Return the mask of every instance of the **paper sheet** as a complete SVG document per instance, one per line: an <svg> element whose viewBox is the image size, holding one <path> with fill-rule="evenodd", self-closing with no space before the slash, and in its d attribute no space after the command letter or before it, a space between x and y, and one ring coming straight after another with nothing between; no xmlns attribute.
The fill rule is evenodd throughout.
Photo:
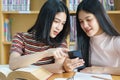
<svg viewBox="0 0 120 80"><path fill-rule="evenodd" d="M105 79L102 79L102 78L106 78L106 80L112 80L112 76L108 74L89 74L89 73L81 73L81 72L76 72L76 74L74 75L74 80L88 80L89 79L89 80L105 80ZM96 76L96 77L93 77L93 76ZM96 77L99 77L99 78L96 78ZM101 78L101 79L100 79Z"/></svg>
<svg viewBox="0 0 120 80"><path fill-rule="evenodd" d="M53 80L67 80L67 78L56 78Z"/></svg>
<svg viewBox="0 0 120 80"><path fill-rule="evenodd" d="M81 72L77 72L75 73L74 77L73 77L74 79L71 79L71 80L112 80L112 76L108 74L89 74L89 73L81 73ZM56 78L54 80L67 80L67 78ZM102 78L105 78L105 79L102 79ZM93 77L93 76L95 76ZM96 78L97 77L97 78ZM101 79L100 78L101 78Z"/></svg>
<svg viewBox="0 0 120 80"><path fill-rule="evenodd" d="M9 68L9 65L0 65L0 72L4 73L6 76L11 72L13 71Z"/></svg>

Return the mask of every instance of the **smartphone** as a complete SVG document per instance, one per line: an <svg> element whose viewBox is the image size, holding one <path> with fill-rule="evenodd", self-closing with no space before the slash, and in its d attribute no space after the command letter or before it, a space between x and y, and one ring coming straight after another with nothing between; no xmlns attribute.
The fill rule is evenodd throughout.
<svg viewBox="0 0 120 80"><path fill-rule="evenodd" d="M76 50L77 51L69 51L68 54L70 59L73 59L79 57L79 59L83 59L82 53L81 52ZM85 65L79 67L76 69L81 70L85 68Z"/></svg>
<svg viewBox="0 0 120 80"><path fill-rule="evenodd" d="M82 59L83 58L81 52L76 50L77 51L69 51L68 54L70 59L73 59L79 57L79 59Z"/></svg>

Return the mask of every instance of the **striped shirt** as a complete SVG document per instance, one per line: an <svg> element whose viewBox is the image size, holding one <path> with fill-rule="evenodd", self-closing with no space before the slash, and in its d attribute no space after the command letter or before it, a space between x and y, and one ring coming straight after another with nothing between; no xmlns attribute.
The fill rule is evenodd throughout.
<svg viewBox="0 0 120 80"><path fill-rule="evenodd" d="M33 36L33 34L27 33L21 32L23 33L17 33L13 38L11 48L10 53L15 52L16 52L20 53L21 57L23 55L34 54L36 52L40 52L46 50L50 48L55 48L52 46L44 44L46 43L42 43L40 42L35 40ZM67 46L66 42L65 42L61 43L62 44L58 47L62 47L67 48ZM49 58L45 58L39 61L49 60L50 61L49 59L51 59L50 56Z"/></svg>

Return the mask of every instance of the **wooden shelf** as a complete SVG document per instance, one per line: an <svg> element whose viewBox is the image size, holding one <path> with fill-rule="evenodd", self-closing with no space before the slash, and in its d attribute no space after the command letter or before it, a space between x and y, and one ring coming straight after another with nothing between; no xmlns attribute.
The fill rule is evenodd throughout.
<svg viewBox="0 0 120 80"><path fill-rule="evenodd" d="M70 45L75 45L75 42L70 42Z"/></svg>
<svg viewBox="0 0 120 80"><path fill-rule="evenodd" d="M4 41L3 44L6 45L11 45L12 42L10 42Z"/></svg>
<svg viewBox="0 0 120 80"><path fill-rule="evenodd" d="M120 14L120 10L116 11L107 11L108 14Z"/></svg>
<svg viewBox="0 0 120 80"><path fill-rule="evenodd" d="M70 15L75 15L76 13L76 11L70 11Z"/></svg>
<svg viewBox="0 0 120 80"><path fill-rule="evenodd" d="M120 14L120 10L116 10L118 11L107 11L108 14ZM76 13L76 11L70 11L71 16L72 15L75 15Z"/></svg>

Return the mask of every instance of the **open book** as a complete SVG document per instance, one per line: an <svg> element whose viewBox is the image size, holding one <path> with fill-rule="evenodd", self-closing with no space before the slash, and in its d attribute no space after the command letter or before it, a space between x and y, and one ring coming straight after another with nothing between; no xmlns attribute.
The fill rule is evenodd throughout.
<svg viewBox="0 0 120 80"><path fill-rule="evenodd" d="M31 65L25 68L21 68L14 71L13 72L10 68L9 70L9 65L0 65L0 80L13 80L17 79L21 78L19 79L33 80L47 80L53 73L50 72L39 66L37 66Z"/></svg>

